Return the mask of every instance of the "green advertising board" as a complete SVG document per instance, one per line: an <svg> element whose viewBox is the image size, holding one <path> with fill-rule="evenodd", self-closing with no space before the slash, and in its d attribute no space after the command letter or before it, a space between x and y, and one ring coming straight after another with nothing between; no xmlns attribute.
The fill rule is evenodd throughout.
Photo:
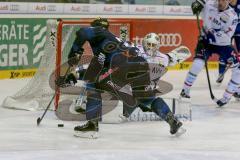
<svg viewBox="0 0 240 160"><path fill-rule="evenodd" d="M12 18L11 19L5 18L7 19L0 19L0 78L16 78L32 76L34 74L34 70L38 67L40 60L44 53L44 45L46 41L46 29L47 31L46 22L47 19L37 19L21 18L16 19Z"/></svg>

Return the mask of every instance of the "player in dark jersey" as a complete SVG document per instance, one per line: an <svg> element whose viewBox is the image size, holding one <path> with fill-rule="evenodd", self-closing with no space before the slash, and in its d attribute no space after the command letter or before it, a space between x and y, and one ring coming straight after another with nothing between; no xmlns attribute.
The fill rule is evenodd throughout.
<svg viewBox="0 0 240 160"><path fill-rule="evenodd" d="M118 99L124 101L127 105L132 106L136 106L136 100L129 93L122 92L117 89L124 87L129 82L125 81L126 82L115 80L117 81L112 81L109 79L103 78L104 73L109 69L112 60L114 56L121 54L125 55L119 57L126 57L125 53L131 54L132 52L134 55L134 50L129 51L130 46L119 38L113 34L108 30L109 24L108 20L104 18L98 18L92 22L90 27L83 27L76 32L76 38L69 53L68 58L68 62L70 66L76 66L81 58L81 57L84 52L83 45L87 42L89 42L93 53L93 57L84 75L82 80L86 82L87 99L86 108L86 119L89 121L84 125L75 127L74 129L77 137L79 132L80 136L85 136L81 133L87 132L87 136L97 137L99 116L101 117L102 104L102 100L101 95L102 90L106 90L114 95ZM114 63L118 63L119 59L115 58ZM74 75L69 77L74 79ZM141 61L144 61L143 57ZM147 66L145 64L145 69Z"/></svg>

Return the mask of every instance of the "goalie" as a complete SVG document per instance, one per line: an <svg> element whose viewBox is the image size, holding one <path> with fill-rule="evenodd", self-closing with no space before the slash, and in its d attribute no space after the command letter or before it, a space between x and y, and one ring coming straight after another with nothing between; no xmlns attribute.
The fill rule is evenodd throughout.
<svg viewBox="0 0 240 160"><path fill-rule="evenodd" d="M166 73L168 66L173 66L184 61L191 56L191 54L188 48L183 46L177 48L169 53L165 54L159 52L160 45L160 41L159 36L155 33L149 33L144 37L142 45L136 46L138 50L138 56L142 57L148 62L149 66L149 79L146 83L142 82L142 85L136 87L135 81L132 85L132 88L134 97L138 100L138 105L135 107L129 107L123 103L123 110L124 108L123 114L126 118L129 117L136 107L140 107L143 112L147 111L151 111L155 113L164 120L170 125L170 134L181 134L185 132L185 129L178 130L183 125L178 119L174 117L173 113L170 111L169 107L162 98L156 96L154 92L157 87L164 87L162 86L157 86L158 82L162 76ZM156 68L160 71L161 72L156 72ZM143 81L143 78L138 80Z"/></svg>

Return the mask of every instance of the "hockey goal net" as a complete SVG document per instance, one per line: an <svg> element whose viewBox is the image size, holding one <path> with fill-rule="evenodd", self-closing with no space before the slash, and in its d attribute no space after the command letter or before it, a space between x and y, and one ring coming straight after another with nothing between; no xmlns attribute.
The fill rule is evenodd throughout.
<svg viewBox="0 0 240 160"><path fill-rule="evenodd" d="M67 56L71 48L73 42L75 38L76 31L82 27L90 25L91 19L85 19L83 20L47 20L47 26L46 41L44 50L44 54L41 59L39 67L33 78L20 90L15 94L6 98L3 102L2 106L8 108L28 110L40 110L46 108L54 94L56 93L55 99L55 103L52 103L51 109L57 108L60 97L65 95L61 95L56 88L54 89L50 87L50 79L55 71L55 75L61 74L61 72L65 72L59 69L62 64L66 64L67 60ZM110 20L110 25L109 30L117 36L125 40L132 40L131 25L131 21L127 20L115 19L117 20ZM92 52L88 43L84 44L84 54L83 56L88 58L82 58L88 61L91 59Z"/></svg>

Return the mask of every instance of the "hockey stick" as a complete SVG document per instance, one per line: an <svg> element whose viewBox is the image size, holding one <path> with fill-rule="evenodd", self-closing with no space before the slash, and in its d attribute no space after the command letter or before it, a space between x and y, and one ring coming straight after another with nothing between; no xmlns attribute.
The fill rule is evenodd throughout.
<svg viewBox="0 0 240 160"><path fill-rule="evenodd" d="M209 75L208 66L206 56L205 58L205 66L207 77L208 85L211 98L214 102L217 102L218 100L214 95L212 91L212 89Z"/></svg>
<svg viewBox="0 0 240 160"><path fill-rule="evenodd" d="M214 102L217 102L218 100L214 95L212 91L212 90L209 74L208 67L207 58L205 54L204 55L205 66L207 78L209 90L211 98ZM197 20L197 24L199 32L199 36L201 34L201 30L199 18L199 13L196 14ZM204 32L206 31L204 30L203 30Z"/></svg>
<svg viewBox="0 0 240 160"><path fill-rule="evenodd" d="M41 117L38 117L37 122L37 126L39 126L45 115L49 109L57 93L56 91L53 96L48 105L44 111L44 112ZM67 70L64 76L64 80L66 77L66 76L68 73L71 67L69 66L68 66Z"/></svg>

